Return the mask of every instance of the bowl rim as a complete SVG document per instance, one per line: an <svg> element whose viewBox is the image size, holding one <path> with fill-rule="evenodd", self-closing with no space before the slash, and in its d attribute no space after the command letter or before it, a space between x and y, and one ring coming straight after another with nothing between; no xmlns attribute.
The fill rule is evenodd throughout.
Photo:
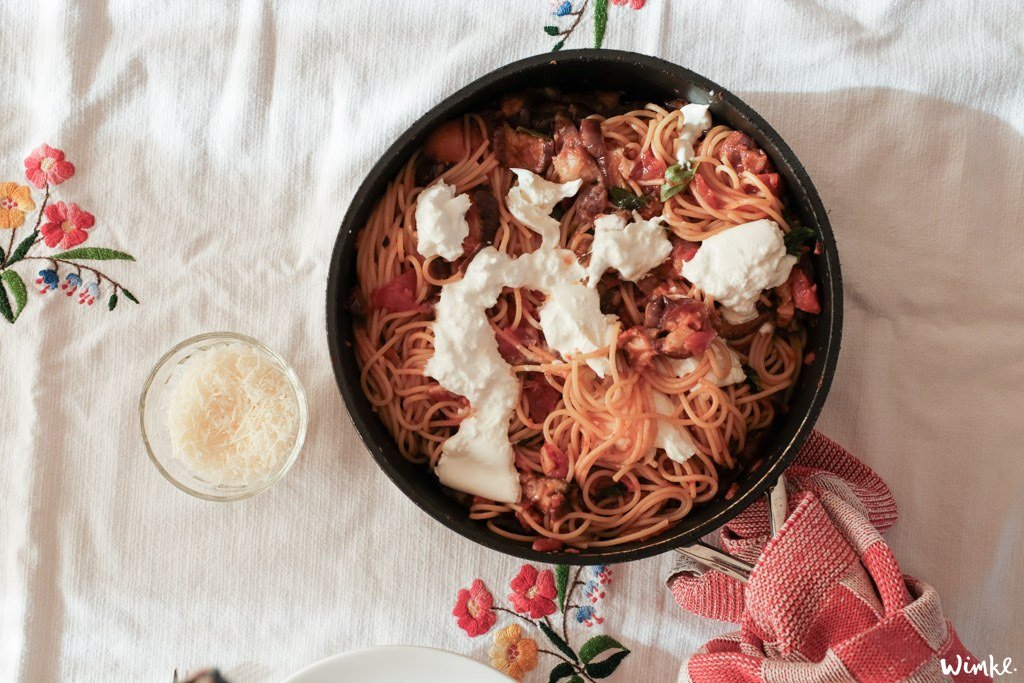
<svg viewBox="0 0 1024 683"><path fill-rule="evenodd" d="M304 444L308 425L308 405L304 389L293 367L278 353L266 344L248 335L227 331L215 331L195 335L178 342L158 359L148 374L139 397L138 406L140 433L148 457L160 473L175 487L196 498L214 502L231 502L251 498L265 491L283 478L296 462ZM146 409L148 396L158 373L179 351L208 341L243 342L265 354L281 367L295 393L299 416L299 427L294 444L287 458L273 474L255 484L240 489L226 495L214 495L193 488L170 473L154 452L146 426Z"/></svg>
<svg viewBox="0 0 1024 683"><path fill-rule="evenodd" d="M818 418L834 378L840 349L843 315L842 280L838 250L825 207L803 164L782 137L752 108L726 88L689 69L660 58L632 52L591 48L536 55L512 62L475 79L441 100L400 133L372 166L353 195L340 226L332 254L326 293L326 329L333 372L348 412L363 443L375 461L402 493L434 519L463 537L501 553L536 562L577 565L628 562L655 556L695 541L716 530L764 495L796 456ZM688 526L685 518L662 533L641 541L576 553L536 551L477 526L465 515L458 519L435 507L384 455L385 446L397 452L393 437L388 445L377 443L364 416L357 410L359 400L366 401L358 382L350 383L343 371L341 326L347 318L340 315L345 285L341 280L343 254L362 226L355 221L361 213L372 209L379 196L368 197L396 156L407 159L417 139L459 108L460 103L501 82L530 71L562 63L611 64L633 68L641 72L656 72L679 83L680 89L692 85L714 95L714 101L725 106L746 125L770 141L799 184L805 199L801 203L812 218L824 248L827 277L817 281L829 313L827 325L819 324L815 330L822 340L823 361L806 410L784 441L765 460L765 465L751 475L752 480L718 512Z"/></svg>

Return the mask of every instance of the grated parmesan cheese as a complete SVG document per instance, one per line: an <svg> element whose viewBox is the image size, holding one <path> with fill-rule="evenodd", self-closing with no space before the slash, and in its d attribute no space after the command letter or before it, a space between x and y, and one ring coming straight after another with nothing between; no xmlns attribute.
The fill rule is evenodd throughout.
<svg viewBox="0 0 1024 683"><path fill-rule="evenodd" d="M248 485L267 478L286 462L294 446L299 430L299 403L293 387L283 368L275 361L257 349L240 342L232 342L196 352L176 370L175 383L167 406L167 423L173 455L195 475L216 485Z"/></svg>

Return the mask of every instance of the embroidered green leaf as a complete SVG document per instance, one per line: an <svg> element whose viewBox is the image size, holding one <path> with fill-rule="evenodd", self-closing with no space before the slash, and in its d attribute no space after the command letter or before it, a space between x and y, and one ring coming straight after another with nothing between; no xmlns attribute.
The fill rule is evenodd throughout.
<svg viewBox="0 0 1024 683"><path fill-rule="evenodd" d="M561 662L552 669L549 676L549 683L557 683L565 678L573 676L575 672L574 666L566 662Z"/></svg>
<svg viewBox="0 0 1024 683"><path fill-rule="evenodd" d="M121 290L125 297L134 303L139 304L138 299L128 290L121 286Z"/></svg>
<svg viewBox="0 0 1024 683"><path fill-rule="evenodd" d="M581 660L584 664L588 664L598 655L610 649L615 648L628 651L627 649L612 637L605 635L598 635L590 639L580 648L579 655Z"/></svg>
<svg viewBox="0 0 1024 683"><path fill-rule="evenodd" d="M584 679L582 678L578 675L575 675L571 677L567 683L584 683Z"/></svg>
<svg viewBox="0 0 1024 683"><path fill-rule="evenodd" d="M544 26L544 30L547 35L552 36L558 35L559 31L559 27L552 25Z"/></svg>
<svg viewBox="0 0 1024 683"><path fill-rule="evenodd" d="M626 188L613 186L608 189L609 198L612 203L621 208L628 210L637 210L643 208L647 205L647 201L645 197L639 195L635 195Z"/></svg>
<svg viewBox="0 0 1024 683"><path fill-rule="evenodd" d="M5 253L4 249L0 246L0 264L1 266L4 262L5 258Z"/></svg>
<svg viewBox="0 0 1024 683"><path fill-rule="evenodd" d="M74 259L85 260L122 260L135 261L134 257L129 254L111 249L106 248L88 247L84 247L56 253L52 255L52 258L70 260Z"/></svg>
<svg viewBox="0 0 1024 683"><path fill-rule="evenodd" d="M542 621L537 621L538 625L544 634L547 636L548 640L566 656L574 662L578 662L579 660L576 654L564 639L557 634L552 628Z"/></svg>
<svg viewBox="0 0 1024 683"><path fill-rule="evenodd" d="M22 259L34 243L39 234L38 229L35 229L28 237L21 241L15 249L10 255L6 265L8 266Z"/></svg>
<svg viewBox="0 0 1024 683"><path fill-rule="evenodd" d="M554 52L558 51L564 46L565 42L565 40L564 39L559 41L553 46L551 51Z"/></svg>
<svg viewBox="0 0 1024 683"><path fill-rule="evenodd" d="M594 8L594 24L595 48L601 48L604 40L608 17L608 0L596 0Z"/></svg>
<svg viewBox="0 0 1024 683"><path fill-rule="evenodd" d="M108 311L112 311L116 308L118 301L118 297L116 293L112 294L108 301Z"/></svg>
<svg viewBox="0 0 1024 683"><path fill-rule="evenodd" d="M11 308L10 303L5 288L0 284L0 313L7 322L14 324L15 320L15 317Z"/></svg>
<svg viewBox="0 0 1024 683"><path fill-rule="evenodd" d="M569 575L569 567L565 565L557 565L555 568L555 580L557 593L558 607L560 612L564 612L564 606Z"/></svg>
<svg viewBox="0 0 1024 683"><path fill-rule="evenodd" d="M624 659L631 652L628 650L622 650L612 654L611 656L599 662L591 662L584 667L586 673L594 679L602 679L611 676Z"/></svg>
<svg viewBox="0 0 1024 683"><path fill-rule="evenodd" d="M815 231L808 227L801 226L794 228L784 236L784 243L789 254L796 256L801 255L801 249L804 243L816 235Z"/></svg>
<svg viewBox="0 0 1024 683"><path fill-rule="evenodd" d="M0 277L9 290L15 304L12 314L15 321L24 309L28 300L27 288L24 282L18 273L12 270L5 270Z"/></svg>

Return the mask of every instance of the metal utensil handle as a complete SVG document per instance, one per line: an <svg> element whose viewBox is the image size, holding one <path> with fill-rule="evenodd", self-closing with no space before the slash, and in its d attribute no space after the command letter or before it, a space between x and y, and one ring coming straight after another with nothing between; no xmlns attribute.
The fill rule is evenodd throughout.
<svg viewBox="0 0 1024 683"><path fill-rule="evenodd" d="M715 570L745 583L748 579L753 569L752 565L702 541L697 541L676 549L676 552L686 557L693 563L707 570ZM779 532L788 515L788 499L786 491L784 475L780 476L767 495L767 501L769 513L769 530L772 538Z"/></svg>

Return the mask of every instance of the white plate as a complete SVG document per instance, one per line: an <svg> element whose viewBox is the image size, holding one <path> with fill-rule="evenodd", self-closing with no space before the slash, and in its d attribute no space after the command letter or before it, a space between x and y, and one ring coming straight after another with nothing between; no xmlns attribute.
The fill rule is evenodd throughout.
<svg viewBox="0 0 1024 683"><path fill-rule="evenodd" d="M412 682L421 683L508 683L513 680L489 666L458 654L433 648L414 646L385 646L358 650L333 656L316 663L287 678L284 683L398 683Z"/></svg>

